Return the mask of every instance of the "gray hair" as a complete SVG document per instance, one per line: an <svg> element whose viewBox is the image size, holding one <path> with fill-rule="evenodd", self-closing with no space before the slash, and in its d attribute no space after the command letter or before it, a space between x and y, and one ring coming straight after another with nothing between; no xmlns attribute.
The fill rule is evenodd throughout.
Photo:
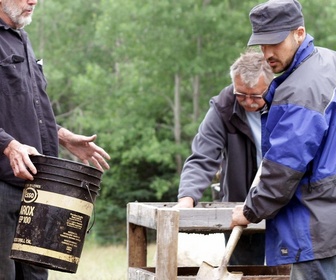
<svg viewBox="0 0 336 280"><path fill-rule="evenodd" d="M262 53L252 50L250 50L245 53L240 55L240 57L231 65L230 70L230 76L233 82L236 77L239 76L245 85L251 88L255 86L258 82L261 75L263 75L266 83L268 84L274 79L274 75L270 66L269 66Z"/></svg>

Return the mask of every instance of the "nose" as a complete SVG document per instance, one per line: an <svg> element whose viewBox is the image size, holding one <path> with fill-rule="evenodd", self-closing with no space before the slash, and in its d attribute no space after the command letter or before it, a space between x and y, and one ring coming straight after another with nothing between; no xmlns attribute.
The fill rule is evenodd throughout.
<svg viewBox="0 0 336 280"><path fill-rule="evenodd" d="M270 45L261 45L261 50L263 53L266 60L271 57L273 56L273 54L272 49Z"/></svg>
<svg viewBox="0 0 336 280"><path fill-rule="evenodd" d="M245 97L245 102L250 103L254 103L254 99L248 95Z"/></svg>
<svg viewBox="0 0 336 280"><path fill-rule="evenodd" d="M26 2L30 5L36 5L38 1L39 0L29 0Z"/></svg>

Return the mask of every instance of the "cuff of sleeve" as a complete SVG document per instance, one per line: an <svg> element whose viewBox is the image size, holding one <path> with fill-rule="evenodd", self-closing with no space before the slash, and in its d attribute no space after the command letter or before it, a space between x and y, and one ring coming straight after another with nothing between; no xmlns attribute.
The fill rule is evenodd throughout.
<svg viewBox="0 0 336 280"><path fill-rule="evenodd" d="M258 223L263 219L259 219L249 207L245 205L243 209L243 214L248 221L252 223Z"/></svg>

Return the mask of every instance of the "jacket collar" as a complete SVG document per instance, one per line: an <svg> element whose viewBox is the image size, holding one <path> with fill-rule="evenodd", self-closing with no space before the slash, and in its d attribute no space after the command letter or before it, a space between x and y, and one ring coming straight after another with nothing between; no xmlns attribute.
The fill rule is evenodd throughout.
<svg viewBox="0 0 336 280"><path fill-rule="evenodd" d="M0 18L0 27L6 29L6 30L9 29L13 29L8 25Z"/></svg>

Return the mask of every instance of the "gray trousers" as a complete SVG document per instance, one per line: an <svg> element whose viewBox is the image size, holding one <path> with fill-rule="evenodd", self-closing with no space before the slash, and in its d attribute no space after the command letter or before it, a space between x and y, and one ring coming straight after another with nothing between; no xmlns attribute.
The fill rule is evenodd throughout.
<svg viewBox="0 0 336 280"><path fill-rule="evenodd" d="M43 268L20 262L15 261L9 258L13 240L15 235L16 227L18 219L21 202L22 192L21 188L12 186L0 181L0 280L44 280L48 279L48 270Z"/></svg>
<svg viewBox="0 0 336 280"><path fill-rule="evenodd" d="M336 256L333 257L305 262L297 263L293 264L292 266L290 279L293 280L336 280Z"/></svg>

